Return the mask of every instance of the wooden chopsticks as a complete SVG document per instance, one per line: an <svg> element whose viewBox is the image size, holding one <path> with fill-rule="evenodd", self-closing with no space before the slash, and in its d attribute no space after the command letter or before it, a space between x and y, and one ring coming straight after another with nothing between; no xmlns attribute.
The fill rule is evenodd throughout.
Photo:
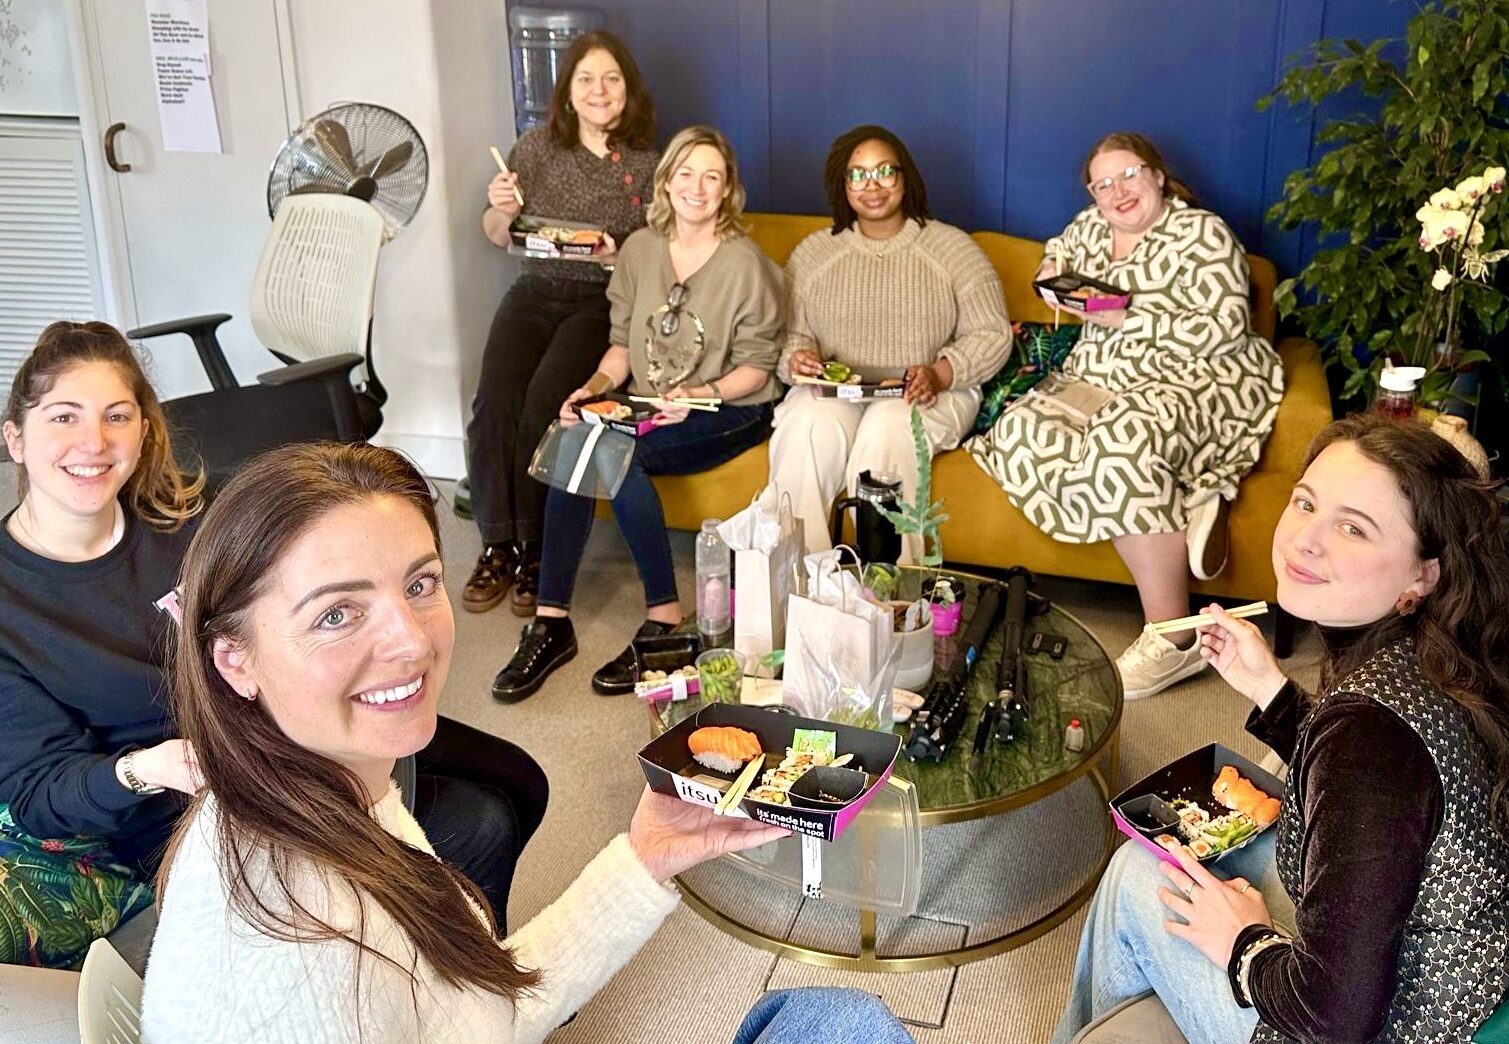
<svg viewBox="0 0 1509 1044"><path fill-rule="evenodd" d="M1152 633L1163 634L1181 631L1214 623L1214 619L1210 613L1202 613L1188 617L1158 622L1146 623L1144 630ZM1229 615L1236 618L1245 618L1264 614L1268 612L1268 604L1262 600L1226 610Z"/></svg>
<svg viewBox="0 0 1509 1044"><path fill-rule="evenodd" d="M679 398L673 400L655 396L642 396L628 395L630 401L648 404L663 408L679 406L694 410L709 412L718 412L722 398L699 398L693 397Z"/></svg>
<svg viewBox="0 0 1509 1044"><path fill-rule="evenodd" d="M506 175L511 173L499 149L495 146L489 146L491 153L501 173ZM522 194L516 183L513 193L517 203L522 208L524 204Z"/></svg>

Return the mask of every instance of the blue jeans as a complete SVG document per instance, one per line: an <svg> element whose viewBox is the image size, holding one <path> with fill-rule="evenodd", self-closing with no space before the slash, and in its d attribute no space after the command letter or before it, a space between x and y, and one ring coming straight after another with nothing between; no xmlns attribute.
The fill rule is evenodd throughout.
<svg viewBox="0 0 1509 1044"><path fill-rule="evenodd" d="M1168 933L1163 923L1176 916L1158 899L1158 887L1170 885L1155 855L1130 842L1116 851L1092 901L1080 941L1069 997L1051 1044L1066 1044L1078 1031L1121 1002L1154 992L1190 1044L1238 1044L1248 1041L1259 1019L1255 1009L1239 1007L1232 993L1225 966L1216 966L1192 945ZM1244 877L1262 893L1277 924L1292 926L1293 911L1276 873L1273 830L1228 856L1213 868L1221 878Z"/></svg>
<svg viewBox="0 0 1509 1044"><path fill-rule="evenodd" d="M765 994L749 1012L730 1044L915 1044L914 1039L877 997L859 990L834 988L801 988Z"/></svg>
<svg viewBox="0 0 1509 1044"><path fill-rule="evenodd" d="M692 411L684 421L652 430L637 440L630 468L611 505L642 581L648 608L678 601L673 564L661 502L649 478L653 475L680 475L697 473L722 464L763 441L769 435L772 404L749 406L723 406L716 412ZM595 500L551 488L547 497L538 605L569 609L578 569L592 525Z"/></svg>

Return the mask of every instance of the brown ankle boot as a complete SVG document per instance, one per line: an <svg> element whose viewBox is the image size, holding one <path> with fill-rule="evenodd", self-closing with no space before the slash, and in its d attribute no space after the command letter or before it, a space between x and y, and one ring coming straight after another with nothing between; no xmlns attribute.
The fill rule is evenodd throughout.
<svg viewBox="0 0 1509 1044"><path fill-rule="evenodd" d="M467 611L480 613L489 610L499 604L509 592L517 566L515 554L511 546L504 544L491 544L485 546L463 591L462 604Z"/></svg>

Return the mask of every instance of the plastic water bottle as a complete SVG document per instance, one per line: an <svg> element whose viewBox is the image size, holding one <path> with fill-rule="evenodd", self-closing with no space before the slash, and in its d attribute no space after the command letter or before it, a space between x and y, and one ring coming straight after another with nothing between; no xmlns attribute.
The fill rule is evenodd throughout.
<svg viewBox="0 0 1509 1044"><path fill-rule="evenodd" d="M730 603L731 552L716 530L720 519L706 519L703 523L695 544L696 597L698 628L704 647L708 649L728 646L732 639L732 627Z"/></svg>

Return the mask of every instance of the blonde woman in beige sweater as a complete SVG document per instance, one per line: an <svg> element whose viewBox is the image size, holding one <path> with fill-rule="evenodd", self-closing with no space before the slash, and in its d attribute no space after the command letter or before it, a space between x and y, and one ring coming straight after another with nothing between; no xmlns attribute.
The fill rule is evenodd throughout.
<svg viewBox="0 0 1509 1044"><path fill-rule="evenodd" d="M933 453L954 448L970 430L980 403L979 384L1002 367L1010 350L1011 332L999 281L986 256L964 231L930 218L923 179L904 143L884 127L859 126L840 136L830 148L824 172L834 227L809 235L794 251L785 269L789 321L778 373L788 383L795 376L819 376L826 361L841 361L869 378L894 377L906 380L905 397L864 403L818 397L810 387L795 386L776 410L770 450L772 478L793 497L796 513L803 518L809 552L830 547L827 517L834 499L864 469L897 477L909 497L919 477L908 415L918 407ZM902 558L914 560L922 549L909 537Z"/></svg>

